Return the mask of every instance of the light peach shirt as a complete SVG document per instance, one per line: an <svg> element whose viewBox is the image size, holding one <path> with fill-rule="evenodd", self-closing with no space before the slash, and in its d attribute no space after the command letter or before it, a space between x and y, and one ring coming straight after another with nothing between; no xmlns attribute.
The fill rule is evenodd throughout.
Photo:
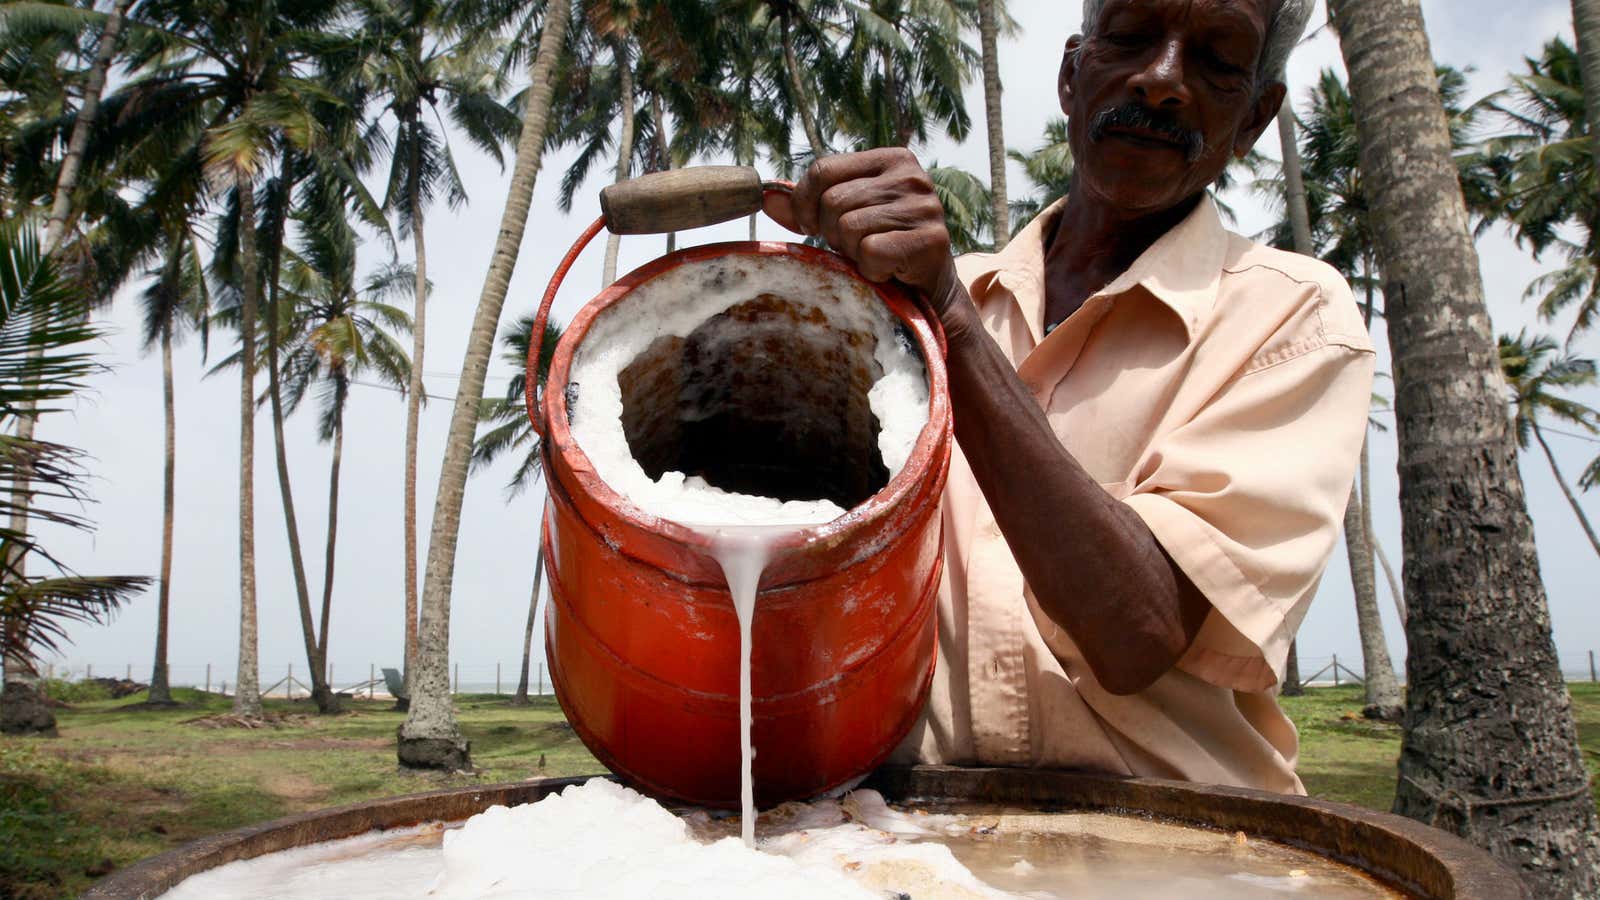
<svg viewBox="0 0 1600 900"><path fill-rule="evenodd" d="M1049 335L1043 335L1045 243L1061 205L1044 213L998 254L963 256L957 264L991 336L1008 356L1068 451L1110 494L1133 509L1213 607L1192 647L1175 668L1138 696L1113 696L1100 687L1077 646L1037 605L960 449L954 451L943 509L946 566L939 601L939 655L929 704L894 759L899 762L1075 768L1304 793L1295 771L1298 735L1275 701L1288 650L1336 544L1365 429L1374 367L1373 348L1348 286L1333 269L1315 260L1261 246L1225 230L1212 200L1208 199ZM1070 516L1064 512L1058 539L1073 540Z"/></svg>

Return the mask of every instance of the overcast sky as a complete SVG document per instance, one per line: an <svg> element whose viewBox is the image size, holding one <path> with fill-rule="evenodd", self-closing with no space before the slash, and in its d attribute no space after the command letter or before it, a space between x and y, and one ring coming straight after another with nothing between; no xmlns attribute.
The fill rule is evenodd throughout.
<svg viewBox="0 0 1600 900"><path fill-rule="evenodd" d="M177 350L178 476L170 658L174 683L196 683L212 663L214 681L233 680L238 638L237 503L238 389L236 372L205 379L197 341ZM39 436L80 446L94 455L97 536L56 535L51 549L85 574L156 574L159 564L162 446L160 365L139 346L137 306L130 293L109 312L105 359L114 367L71 412L41 424ZM369 664L399 666L402 649L402 493L404 404L397 394L362 386L350 398L330 653L337 685L365 679ZM520 654L542 489L506 502L507 465L472 479L466 497L453 596L452 647L464 682L493 683L497 661L511 686ZM500 217L510 174L457 139L454 144L472 202L458 213L436 208L428 225L429 271L435 289L428 316L427 388L435 396L422 420L419 497L420 557L424 556L443 442L466 338ZM1436 59L1473 70L1472 99L1505 86L1506 74L1558 33L1572 40L1568 0L1423 0ZM1526 455L1522 466L1559 650L1566 670L1587 669L1586 652L1600 649L1600 612L1595 589L1600 566L1541 456ZM1006 134L1010 147L1032 149L1058 108L1053 88L1062 45L1081 23L1078 3L1011 0L1019 32L1001 42ZM262 684L272 684L292 662L300 674L305 666L272 455L270 419L263 413L257 423L256 526ZM571 152L547 156L502 323L532 309L560 255L597 212L599 180L584 186L570 216L557 212L556 189ZM130 662L138 679L149 675L155 624L155 593L151 590L107 627L74 627L72 647L55 664L119 675ZM314 412L307 409L288 424L288 445L300 529L315 600L322 582L329 452L316 438ZM1303 673L1309 674L1334 653L1357 670L1361 663L1347 564L1341 544L1300 634ZM1564 335L1564 323L1541 324L1521 298L1526 285L1555 261L1538 265L1498 231L1479 243L1490 307L1497 330L1513 332L1526 325ZM1372 437L1376 533L1398 565L1401 553L1393 432ZM987 179L981 84L967 90L974 134L962 145L942 138L919 150L925 161L961 165ZM1290 64L1291 93L1299 100L1322 67L1342 67L1336 42L1326 30L1299 49ZM564 321L598 291L602 254L598 246L577 264L555 309ZM1551 439L1565 472L1574 479L1600 445L1558 435ZM1228 198L1240 214L1239 231L1252 234L1270 223L1270 214L1246 193ZM663 253L662 238L625 239L622 272ZM1379 585L1389 642L1398 666L1403 664L1404 639L1386 589ZM741 223L679 236L682 243L744 238ZM502 391L511 368L496 361L488 392ZM1014 164L1008 179L1014 196L1028 189L1026 177ZM763 220L761 237L782 240L788 233ZM1379 326L1380 370L1388 370L1387 340ZM1276 130L1271 128L1260 149L1277 156ZM365 265L381 261L382 247L370 241ZM1578 348L1588 356L1600 354L1592 334ZM1600 517L1600 496L1580 500Z"/></svg>

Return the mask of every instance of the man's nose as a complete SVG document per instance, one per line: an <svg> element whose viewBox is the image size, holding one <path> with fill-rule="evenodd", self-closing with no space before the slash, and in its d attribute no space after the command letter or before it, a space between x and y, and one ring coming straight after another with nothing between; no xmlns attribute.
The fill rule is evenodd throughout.
<svg viewBox="0 0 1600 900"><path fill-rule="evenodd" d="M1160 108L1172 108L1186 106L1190 101L1190 94L1184 79L1183 46L1181 39L1175 37L1162 41L1156 54L1144 68L1130 79L1129 84L1140 99L1149 106Z"/></svg>

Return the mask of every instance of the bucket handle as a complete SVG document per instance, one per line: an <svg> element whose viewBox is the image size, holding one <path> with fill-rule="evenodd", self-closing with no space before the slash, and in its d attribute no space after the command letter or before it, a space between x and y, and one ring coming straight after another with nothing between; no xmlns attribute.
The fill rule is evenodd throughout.
<svg viewBox="0 0 1600 900"><path fill-rule="evenodd" d="M586 228L559 263L543 295L532 330L525 373L525 405L532 427L542 440L547 432L538 408L538 368L549 313L563 281L583 250L604 229L616 234L645 234L678 231L729 221L761 211L767 194L793 192L793 182L777 180L763 182L755 168L735 166L702 166L655 173L613 184L601 190L602 215ZM940 318L918 291L908 292L933 329L942 355L948 351Z"/></svg>

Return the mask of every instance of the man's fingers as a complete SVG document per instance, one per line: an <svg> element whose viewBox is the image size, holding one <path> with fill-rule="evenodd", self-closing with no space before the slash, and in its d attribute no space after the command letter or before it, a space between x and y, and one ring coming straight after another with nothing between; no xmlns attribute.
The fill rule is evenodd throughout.
<svg viewBox="0 0 1600 900"><path fill-rule="evenodd" d="M862 242L865 237L877 233L889 233L906 230L914 230L920 223L915 215L915 211L904 204L891 202L852 209L841 214L834 221L824 223L823 234L830 245L850 259L859 259L863 254Z"/></svg>
<svg viewBox="0 0 1600 900"><path fill-rule="evenodd" d="M883 173L899 157L900 147L822 157L814 162L797 184L793 196L796 220L805 234L818 234L822 233L822 197L831 188L841 183L874 177Z"/></svg>
<svg viewBox="0 0 1600 900"><path fill-rule="evenodd" d="M891 212L886 207L894 205L902 196L897 184L892 178L879 176L851 180L834 185L822 194L819 215L819 233L827 239L830 245L853 257L856 240L861 236L874 230L891 230L906 226L899 216L885 219L881 225L879 215L861 215L870 211ZM860 233L851 235L852 227Z"/></svg>
<svg viewBox="0 0 1600 900"><path fill-rule="evenodd" d="M910 264L914 255L922 245L921 235L910 231L894 231L870 234L860 240L857 265L862 275L870 281L881 283L900 277L913 269Z"/></svg>

